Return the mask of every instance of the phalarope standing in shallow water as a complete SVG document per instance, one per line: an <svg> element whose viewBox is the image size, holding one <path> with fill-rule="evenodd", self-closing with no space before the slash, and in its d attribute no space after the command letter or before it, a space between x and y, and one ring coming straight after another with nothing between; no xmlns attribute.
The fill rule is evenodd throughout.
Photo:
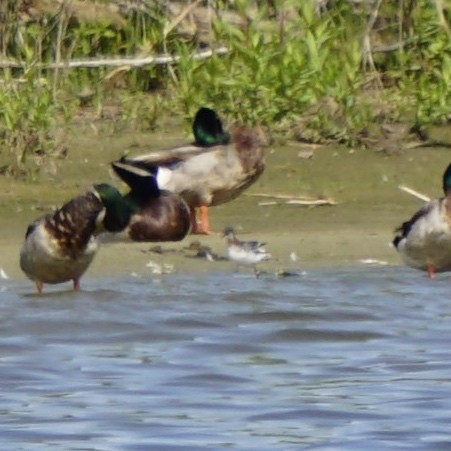
<svg viewBox="0 0 451 451"><path fill-rule="evenodd" d="M236 262L238 266L243 265L253 266L256 277L258 278L260 273L256 265L262 261L271 259L271 254L267 252L263 246L266 244L258 241L242 241L237 238L234 229L231 227L226 227L223 232L223 236L227 239L227 252L229 260Z"/></svg>

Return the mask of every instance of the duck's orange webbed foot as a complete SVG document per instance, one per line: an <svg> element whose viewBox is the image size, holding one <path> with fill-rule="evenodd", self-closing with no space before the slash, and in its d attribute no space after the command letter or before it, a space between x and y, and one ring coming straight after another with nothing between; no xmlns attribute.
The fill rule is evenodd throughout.
<svg viewBox="0 0 451 451"><path fill-rule="evenodd" d="M430 264L427 268L427 272L430 279L435 279L436 275L436 267L434 265Z"/></svg>

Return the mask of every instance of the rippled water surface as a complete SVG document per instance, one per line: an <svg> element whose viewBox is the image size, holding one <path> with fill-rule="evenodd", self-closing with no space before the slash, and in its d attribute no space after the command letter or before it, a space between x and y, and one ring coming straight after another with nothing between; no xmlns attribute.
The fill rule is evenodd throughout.
<svg viewBox="0 0 451 451"><path fill-rule="evenodd" d="M68 286L51 287L44 296L34 296L31 283L9 280L0 282L0 450L207 450L226 449L249 450L346 449L451 449L451 276L443 275L430 282L424 274L400 267L364 267L309 271L297 277L262 276L259 280L249 274L169 275L144 278L84 279L84 292L67 291Z"/></svg>

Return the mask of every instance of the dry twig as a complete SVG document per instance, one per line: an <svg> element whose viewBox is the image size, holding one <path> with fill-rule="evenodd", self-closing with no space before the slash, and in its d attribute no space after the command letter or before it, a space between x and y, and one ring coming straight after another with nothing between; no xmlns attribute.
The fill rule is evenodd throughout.
<svg viewBox="0 0 451 451"><path fill-rule="evenodd" d="M130 67L140 67L148 65L158 65L173 64L179 62L180 58L179 56L160 55L156 56L139 57L135 56L131 57L117 57L107 58L85 59L74 60L49 63L35 63L36 66L44 69L67 68L65 69L82 68L115 67L129 66ZM204 59L212 57L214 55L224 55L228 53L229 49L225 47L219 47L221 48L204 50L194 54L192 59ZM0 68L25 68L28 64L21 61L6 59L0 60Z"/></svg>
<svg viewBox="0 0 451 451"><path fill-rule="evenodd" d="M332 199L328 198L314 198L306 196L295 196L282 194L276 195L264 193L253 193L249 194L245 194L248 196L265 198L272 199L276 199L275 201L261 202L260 201L259 206L278 205L282 202L277 202L278 199L284 201L283 204L291 205L312 206L337 205L337 202Z"/></svg>
<svg viewBox="0 0 451 451"><path fill-rule="evenodd" d="M403 185L401 185L397 187L399 188L399 189L409 194L426 202L428 202L432 199L430 197L415 190L410 188Z"/></svg>

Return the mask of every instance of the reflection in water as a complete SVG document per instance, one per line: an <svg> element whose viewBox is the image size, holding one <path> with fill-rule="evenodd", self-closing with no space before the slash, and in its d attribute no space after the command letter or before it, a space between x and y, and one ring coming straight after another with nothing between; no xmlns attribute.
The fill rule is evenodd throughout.
<svg viewBox="0 0 451 451"><path fill-rule="evenodd" d="M311 271L299 277L257 279L251 274L169 275L146 279L86 279L84 292L61 291L61 286L41 297L31 295L31 285L10 280L0 281L0 448L19 450L40 449L139 450L208 450L226 448L245 450L294 450L302 448L347 449L407 447L417 449L445 449L451 446L449 427L451 379L451 352L448 344L450 315L449 276L443 275L433 282L406 268L368 267Z"/></svg>

